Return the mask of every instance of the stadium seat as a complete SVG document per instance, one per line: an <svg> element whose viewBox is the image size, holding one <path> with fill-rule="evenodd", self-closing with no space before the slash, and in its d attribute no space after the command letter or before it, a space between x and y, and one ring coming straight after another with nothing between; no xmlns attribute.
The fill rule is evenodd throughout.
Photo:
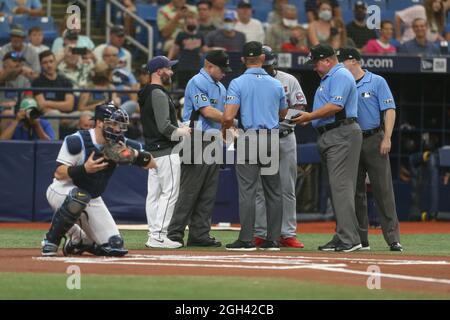
<svg viewBox="0 0 450 320"><path fill-rule="evenodd" d="M156 21L157 17L157 14L159 7L158 5L152 4L137 3L136 6L137 15L143 19L147 21Z"/></svg>
<svg viewBox="0 0 450 320"><path fill-rule="evenodd" d="M0 17L0 45L3 45L9 42L10 38L10 27L8 21L4 18L6 17Z"/></svg>
<svg viewBox="0 0 450 320"><path fill-rule="evenodd" d="M420 0L388 0L388 8L391 10L398 11L404 9L408 7L422 3L422 1Z"/></svg>
<svg viewBox="0 0 450 320"><path fill-rule="evenodd" d="M273 5L273 1L269 0L254 0L252 1L253 11L254 9L253 17L260 20L262 22L267 22L268 14L272 11Z"/></svg>

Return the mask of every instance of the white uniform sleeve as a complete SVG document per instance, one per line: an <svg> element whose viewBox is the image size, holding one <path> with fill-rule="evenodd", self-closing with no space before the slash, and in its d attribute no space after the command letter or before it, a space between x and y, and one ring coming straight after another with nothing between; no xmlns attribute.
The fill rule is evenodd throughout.
<svg viewBox="0 0 450 320"><path fill-rule="evenodd" d="M69 166L83 165L85 156L84 153L84 149L82 148L81 152L75 155L71 154L68 150L66 140L64 140L60 150L56 161L59 163Z"/></svg>

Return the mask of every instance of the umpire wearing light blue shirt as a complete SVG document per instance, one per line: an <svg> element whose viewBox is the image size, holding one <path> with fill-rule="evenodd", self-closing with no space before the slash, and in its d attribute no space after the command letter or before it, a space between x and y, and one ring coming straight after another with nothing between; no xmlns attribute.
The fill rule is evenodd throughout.
<svg viewBox="0 0 450 320"><path fill-rule="evenodd" d="M168 230L168 236L172 241L183 242L185 228L189 223L189 234L186 246L220 247L221 243L210 236L212 211L214 207L219 179L219 164L207 164L201 159L203 152L195 154L193 139L190 139L192 157L188 159L182 158L180 188L180 193ZM202 130L202 136L194 133L193 137L201 138L204 134L213 129L220 130L223 112L226 99L226 89L220 82L226 72L231 72L228 55L222 50L213 50L206 55L204 66L188 83L185 92L183 122L189 122L193 130ZM209 142L204 141L203 147L207 146Z"/></svg>
<svg viewBox="0 0 450 320"><path fill-rule="evenodd" d="M318 248L322 251L335 251L352 252L361 248L361 243L358 231L358 221L356 216L354 199L356 189L357 171L362 140L361 130L357 122L357 90L355 81L352 75L338 60L332 47L328 45L317 45L311 49L309 63L314 64L314 69L321 78L320 85L315 94L312 113L304 112L292 121L296 123L306 123L311 121L319 135L318 146L322 159L322 163L326 166L330 184L332 202L336 218L336 234L330 242Z"/></svg>
<svg viewBox="0 0 450 320"><path fill-rule="evenodd" d="M252 41L244 44L242 61L247 66L245 73L231 82L227 92L227 101L224 114L223 129L229 129L233 124L234 118L239 114L239 122L240 128L246 131L245 135L238 137L237 159L236 170L239 189L239 210L241 229L238 240L233 243L225 245L227 250L246 251L257 250L253 241L253 234L255 223L255 199L258 186L258 179L261 178L266 202L267 216L267 236L265 241L259 248L263 250L279 250L279 240L281 231L282 215L282 200L279 170L271 174L260 174L264 165L258 155L263 140L262 135L268 133L266 149L270 152L280 152L272 148L278 148L280 145L272 146L270 142L274 139L279 141L279 117L285 115L287 111L287 102L282 84L266 72L262 67L265 58L261 42ZM247 134L255 134L258 147L249 144L246 138ZM250 149L240 154L239 146L244 140L247 145L245 149Z"/></svg>
<svg viewBox="0 0 450 320"><path fill-rule="evenodd" d="M366 187L366 176L368 173L379 215L384 237L391 251L401 251L399 226L395 203L390 165L389 154L391 147L391 137L395 121L395 102L389 86L384 78L361 68L361 56L355 48L344 48L339 50L338 58L352 74L356 81L358 94L358 121L363 132L363 142L360 156L355 203L356 213L359 224L359 231L363 250L370 250L368 239L368 221Z"/></svg>

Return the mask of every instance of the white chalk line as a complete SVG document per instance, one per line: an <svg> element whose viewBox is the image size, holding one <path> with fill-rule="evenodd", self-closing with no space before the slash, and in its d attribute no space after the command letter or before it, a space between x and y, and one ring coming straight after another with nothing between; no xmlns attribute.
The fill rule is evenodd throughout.
<svg viewBox="0 0 450 320"><path fill-rule="evenodd" d="M348 265L344 263L337 263L333 264L327 263L331 260L341 260L356 264L405 265L449 265L450 263L445 261L407 260L383 259L332 257L281 256L260 255L225 255L217 256L207 255L203 256L185 255L132 255L120 258L108 257L97 258L65 257L33 257L33 259L40 261L54 261L76 264L98 264L121 265L192 267L221 268L248 269L271 270L284 270L309 269L320 271L343 273L365 276L377 276L400 280L415 281L450 285L450 279L445 279L385 273L377 273L346 269ZM251 264L277 264L277 266L261 265L248 265ZM150 261L176 261L176 263L166 262L148 262ZM320 260L325 263L315 263L311 260ZM183 263L185 262L208 262L206 263ZM230 262L234 264L221 264Z"/></svg>

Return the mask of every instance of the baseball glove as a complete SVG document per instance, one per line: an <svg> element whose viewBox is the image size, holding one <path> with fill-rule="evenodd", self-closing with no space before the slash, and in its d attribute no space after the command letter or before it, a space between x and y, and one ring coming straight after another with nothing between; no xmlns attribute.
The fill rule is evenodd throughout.
<svg viewBox="0 0 450 320"><path fill-rule="evenodd" d="M116 143L107 143L104 148L103 152L105 159L109 160L117 164L132 164L136 161L136 156L133 148L128 147L122 142L118 142Z"/></svg>

